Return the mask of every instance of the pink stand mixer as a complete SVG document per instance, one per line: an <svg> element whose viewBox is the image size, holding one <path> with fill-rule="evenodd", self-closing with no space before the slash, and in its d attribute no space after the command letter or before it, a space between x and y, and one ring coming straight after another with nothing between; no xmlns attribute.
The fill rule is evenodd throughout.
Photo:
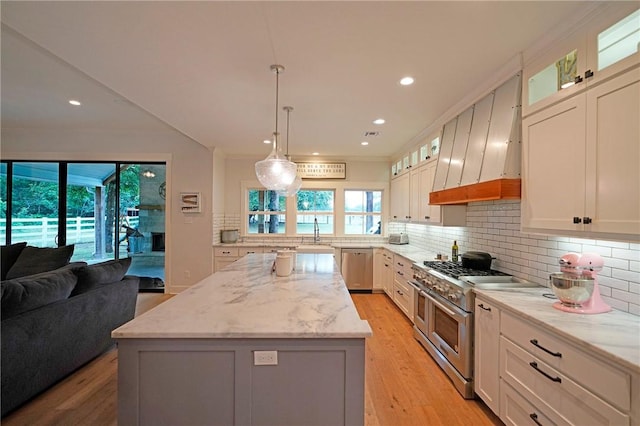
<svg viewBox="0 0 640 426"><path fill-rule="evenodd" d="M603 269L604 261L601 256L595 253L567 253L560 258L561 272L550 274L550 281L556 295L560 301L553 304L554 308L567 312L587 314L597 314L611 311L611 307L602 300L599 290L597 277L597 273Z"/></svg>

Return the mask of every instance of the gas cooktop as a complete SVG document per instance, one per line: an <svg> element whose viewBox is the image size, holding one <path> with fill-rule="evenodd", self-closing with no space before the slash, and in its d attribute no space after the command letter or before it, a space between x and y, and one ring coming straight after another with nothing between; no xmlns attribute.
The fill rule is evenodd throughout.
<svg viewBox="0 0 640 426"><path fill-rule="evenodd" d="M457 279L462 276L504 276L509 275L500 271L494 270L480 270L465 268L463 268L461 263L449 261L445 262L437 261L423 261L425 267L435 270L443 274L451 277Z"/></svg>

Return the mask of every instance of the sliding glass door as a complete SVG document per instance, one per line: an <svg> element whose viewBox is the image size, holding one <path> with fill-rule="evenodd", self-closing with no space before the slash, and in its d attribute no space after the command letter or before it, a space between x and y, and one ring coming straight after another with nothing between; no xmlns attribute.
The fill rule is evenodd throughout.
<svg viewBox="0 0 640 426"><path fill-rule="evenodd" d="M72 261L99 262L110 259L132 257L131 274L164 279L166 165L162 163L78 162L47 162L1 161L0 166L0 245L25 241L31 246L52 247L71 244L75 245Z"/></svg>

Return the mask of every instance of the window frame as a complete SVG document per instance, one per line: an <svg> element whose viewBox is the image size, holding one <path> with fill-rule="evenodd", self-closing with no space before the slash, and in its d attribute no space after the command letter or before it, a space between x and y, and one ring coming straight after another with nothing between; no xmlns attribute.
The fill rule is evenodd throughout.
<svg viewBox="0 0 640 426"><path fill-rule="evenodd" d="M326 236L334 238L345 238L379 237L384 236L387 232L384 225L387 221L389 209L389 181L363 182L351 182L344 180L303 180L301 190L334 190L334 207L333 211L334 223L334 233ZM345 214L345 190L382 191L382 204L381 220L383 224L381 234L344 234ZM249 234L247 221L249 211L248 200L248 189L266 189L256 180L241 180L240 184L241 190L241 210L240 233L242 237L278 239L307 237L311 234L297 234L296 225L298 212L296 204L296 196L286 197L286 228L285 233L275 234ZM327 214L324 212L316 212L320 214Z"/></svg>
<svg viewBox="0 0 640 426"><path fill-rule="evenodd" d="M344 235L351 236L365 236L382 235L384 231L383 218L382 214L383 206L383 195L382 191L378 190L366 189L346 188L342 191L345 193L345 201L346 199L346 192L351 191L363 193L370 192L380 192L380 211L373 211L369 212L365 211L356 212L348 211L346 209L346 201L343 210L344 222L343 231ZM368 233L365 228L364 233L347 233L346 228L347 216L359 216L365 218L368 216L380 216L380 226L381 232L378 234Z"/></svg>

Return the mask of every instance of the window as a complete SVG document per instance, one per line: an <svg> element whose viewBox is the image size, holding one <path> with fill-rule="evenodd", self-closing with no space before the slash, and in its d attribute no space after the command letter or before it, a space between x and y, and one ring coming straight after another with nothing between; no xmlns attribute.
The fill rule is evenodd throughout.
<svg viewBox="0 0 640 426"><path fill-rule="evenodd" d="M249 234L262 234L266 233L273 234L284 234L286 231L286 197L278 195L276 191L253 189L248 190L248 204L249 208L247 229Z"/></svg>
<svg viewBox="0 0 640 426"><path fill-rule="evenodd" d="M351 235L381 234L381 219L382 191L352 190L345 190L345 226L344 233Z"/></svg>
<svg viewBox="0 0 640 426"><path fill-rule="evenodd" d="M598 52L598 70L601 70L621 60L638 52L638 48L640 44L640 9L639 9L599 34L597 38Z"/></svg>
<svg viewBox="0 0 640 426"><path fill-rule="evenodd" d="M297 211L296 234L314 234L314 223L317 219L320 234L334 234L334 190L300 190L297 195Z"/></svg>

